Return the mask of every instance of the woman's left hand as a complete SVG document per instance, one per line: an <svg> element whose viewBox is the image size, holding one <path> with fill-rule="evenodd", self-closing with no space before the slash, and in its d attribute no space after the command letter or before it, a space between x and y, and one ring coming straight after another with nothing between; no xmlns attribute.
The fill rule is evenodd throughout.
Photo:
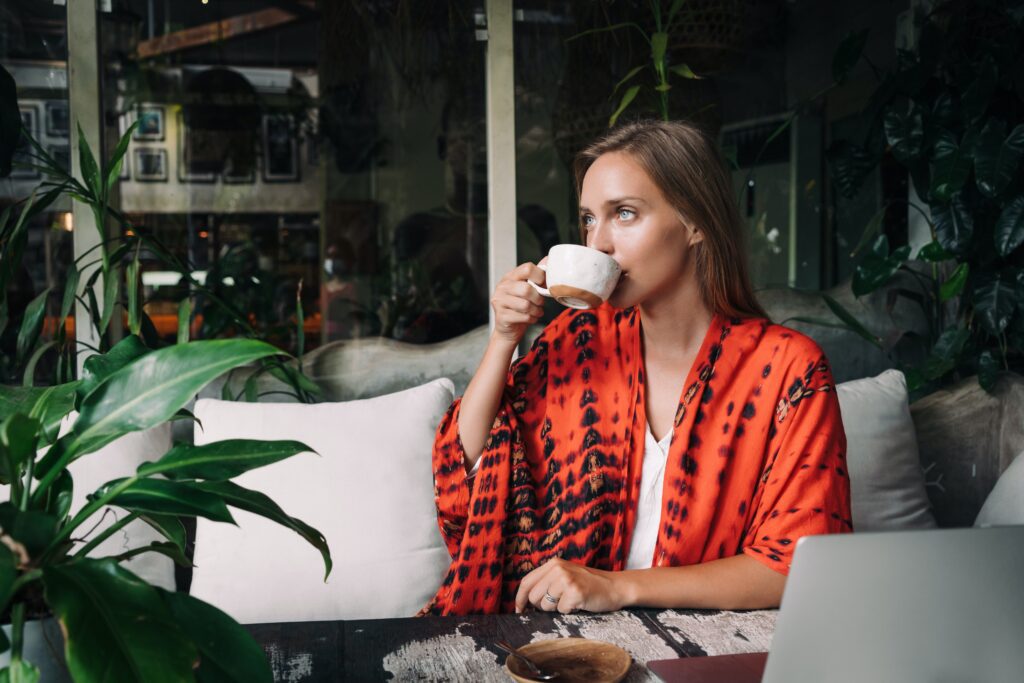
<svg viewBox="0 0 1024 683"><path fill-rule="evenodd" d="M557 611L566 614L580 610L592 612L606 612L621 609L624 605L621 586L621 573L600 570L569 562L560 558L553 558L524 577L517 592L516 601L516 613L522 613L529 604L543 611Z"/></svg>

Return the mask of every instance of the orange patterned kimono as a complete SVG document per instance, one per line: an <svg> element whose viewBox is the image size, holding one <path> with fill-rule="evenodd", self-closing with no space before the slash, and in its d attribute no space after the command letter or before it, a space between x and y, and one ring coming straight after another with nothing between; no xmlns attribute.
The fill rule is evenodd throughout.
<svg viewBox="0 0 1024 683"><path fill-rule="evenodd" d="M606 305L594 311L567 310L546 328L528 353L511 367L505 393L475 476L467 477L458 429L459 401L454 402L438 429L433 456L436 499L441 530L453 560L445 581L423 613L457 614L511 611L520 580L553 556L605 570L623 570L629 550L644 455L646 424L639 310L617 310ZM788 572L795 543L803 535L852 531L845 458L846 442L830 368L819 347L806 336L763 319L731 319L715 316L684 384L666 464L661 519L652 566L685 566L743 553L784 574Z"/></svg>

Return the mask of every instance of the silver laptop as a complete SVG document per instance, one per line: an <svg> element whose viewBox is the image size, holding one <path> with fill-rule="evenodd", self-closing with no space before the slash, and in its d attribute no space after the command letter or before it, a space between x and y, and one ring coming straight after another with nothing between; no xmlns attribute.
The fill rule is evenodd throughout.
<svg viewBox="0 0 1024 683"><path fill-rule="evenodd" d="M649 668L667 681L714 681L778 683L810 682L987 683L1024 680L1024 526L910 531L807 537L798 542L766 664L758 655L703 657L648 663Z"/></svg>

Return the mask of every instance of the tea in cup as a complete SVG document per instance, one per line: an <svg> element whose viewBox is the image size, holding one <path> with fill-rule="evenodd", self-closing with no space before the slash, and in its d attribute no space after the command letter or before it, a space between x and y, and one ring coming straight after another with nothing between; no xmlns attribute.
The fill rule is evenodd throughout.
<svg viewBox="0 0 1024 683"><path fill-rule="evenodd" d="M610 296L616 285L621 274L621 268L615 259L600 251L585 246L569 244L555 245L549 252L547 262L539 267L546 272L547 289L530 281L531 285L542 295L551 298L568 307L579 309L596 308Z"/></svg>

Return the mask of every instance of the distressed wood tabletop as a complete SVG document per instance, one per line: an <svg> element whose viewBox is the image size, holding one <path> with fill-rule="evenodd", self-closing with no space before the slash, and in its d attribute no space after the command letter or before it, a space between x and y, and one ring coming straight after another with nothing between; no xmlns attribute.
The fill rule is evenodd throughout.
<svg viewBox="0 0 1024 683"><path fill-rule="evenodd" d="M503 665L506 656L493 643L500 638L518 646L534 641L571 636L590 638L616 644L630 653L634 661L626 682L659 681L644 665L648 661L668 658L768 651L777 615L777 610L735 611L633 609L605 614L553 615L545 612L459 617L436 617L338 622L308 622L252 625L247 627L266 651L277 682L348 681L509 681Z"/></svg>

